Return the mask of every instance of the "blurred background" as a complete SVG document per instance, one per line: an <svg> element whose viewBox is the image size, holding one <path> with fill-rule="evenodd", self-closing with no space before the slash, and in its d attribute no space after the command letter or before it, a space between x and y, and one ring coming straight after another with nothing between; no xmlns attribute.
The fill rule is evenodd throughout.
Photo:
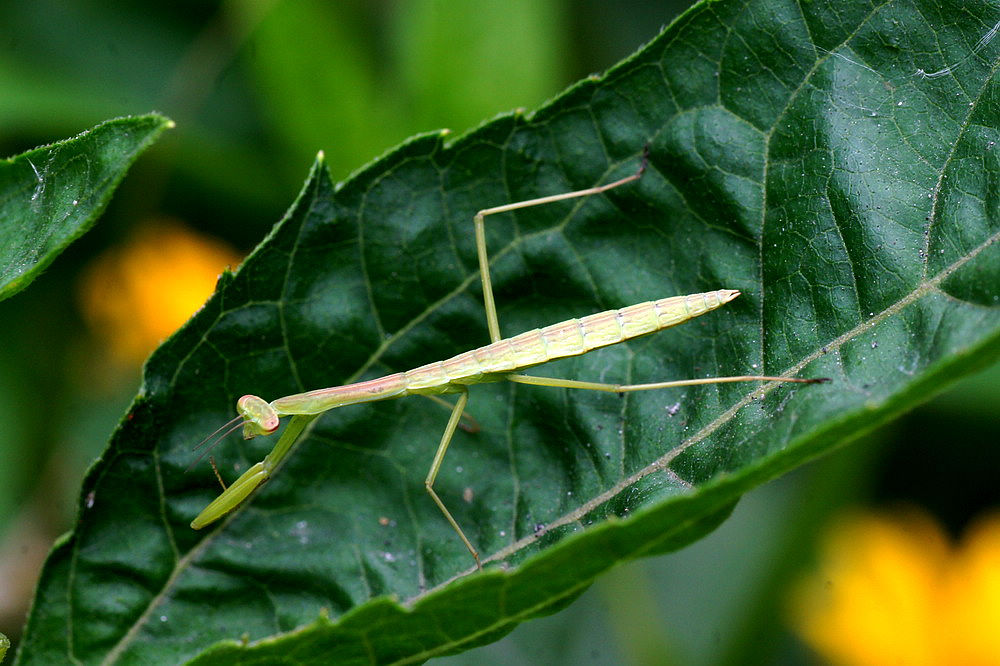
<svg viewBox="0 0 1000 666"><path fill-rule="evenodd" d="M536 107L579 78L606 69L653 37L690 2L571 0L310 0L153 3L37 0L0 3L0 155L7 156L81 132L107 118L157 110L178 123L134 165L102 219L25 291L0 304L0 627L16 643L42 560L55 537L71 528L81 479L139 387L143 359L207 299L223 266L235 266L292 203L318 150L324 150L334 179L339 180L414 133L446 127L460 133L505 110ZM809 581L830 581L830 561L913 570L913 594L940 606L942 591L926 583L994 533L976 527L998 503L1000 370L994 368L957 386L921 409L827 458L747 495L721 530L677 555L632 563L602 579L566 612L522 626L504 641L440 663L655 664L794 663L838 656L823 646L824 631L854 631ZM872 550L848 553L830 548L838 535ZM1000 578L999 545L985 556ZM853 609L872 602L852 597Z"/></svg>

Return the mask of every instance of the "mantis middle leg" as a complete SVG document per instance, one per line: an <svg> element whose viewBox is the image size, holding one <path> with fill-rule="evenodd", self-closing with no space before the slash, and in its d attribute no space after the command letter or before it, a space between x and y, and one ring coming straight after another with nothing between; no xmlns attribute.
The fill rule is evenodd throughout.
<svg viewBox="0 0 1000 666"><path fill-rule="evenodd" d="M477 251L481 276L487 321L491 342L498 342L501 338L491 281L485 234L485 217L491 215L569 199L583 197L604 192L639 179L645 171L648 159L648 146L644 149L639 169L634 174L610 183L581 190L506 204L481 210L474 216L474 221Z"/></svg>
<svg viewBox="0 0 1000 666"><path fill-rule="evenodd" d="M433 488L434 483L453 435L462 417L463 411L468 399L468 389L464 388L453 408L450 418L441 439L430 469L424 482L425 488L474 558L477 568L482 569L478 553L443 502Z"/></svg>

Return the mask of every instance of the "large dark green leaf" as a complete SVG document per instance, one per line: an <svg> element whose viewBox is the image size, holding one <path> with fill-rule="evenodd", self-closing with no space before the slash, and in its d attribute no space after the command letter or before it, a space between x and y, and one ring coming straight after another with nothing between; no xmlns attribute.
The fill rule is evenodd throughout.
<svg viewBox="0 0 1000 666"><path fill-rule="evenodd" d="M26 287L66 246L85 232L103 211L115 189L134 160L173 123L161 115L151 114L107 121L73 138L35 149L0 162L0 299L8 297Z"/></svg>
<svg viewBox="0 0 1000 666"><path fill-rule="evenodd" d="M22 662L182 661L224 638L200 663L293 661L333 663L418 661L493 640L527 618L557 610L617 561L676 549L720 522L742 492L888 419L999 352L1000 306L998 94L988 49L972 50L996 19L990 3L891 2L883 4L722 0L696 6L637 55L602 77L584 81L537 113L502 117L451 143L440 133L415 139L334 188L320 160L287 217L189 325L149 361L143 390L83 486L79 524L49 557L20 655ZM481 574L422 488L447 414L421 397L345 408L322 417L278 474L243 509L200 533L186 525L218 491L207 465L185 475L193 444L232 415L233 401L244 392L273 397L414 367L487 342L472 236L471 215L481 207L584 187L632 173L645 143L651 148L650 168L640 182L588 200L556 204L490 220L488 231L502 329L507 335L564 319L659 297L724 287L742 290L740 300L680 328L545 367L551 375L615 382L748 373L831 376L826 386L719 385L625 397L503 384L474 387L469 407L483 429L456 435L436 486L491 566ZM228 442L216 451L227 479L264 455L272 441ZM952 73L928 79L914 74L958 62Z"/></svg>

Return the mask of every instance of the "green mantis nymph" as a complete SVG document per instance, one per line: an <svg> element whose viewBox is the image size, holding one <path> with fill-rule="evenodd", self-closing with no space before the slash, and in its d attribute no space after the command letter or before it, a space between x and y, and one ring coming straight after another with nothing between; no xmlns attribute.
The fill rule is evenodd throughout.
<svg viewBox="0 0 1000 666"><path fill-rule="evenodd" d="M245 439L272 434L278 429L282 417L292 417L271 453L244 473L192 521L191 528L200 529L235 509L252 491L270 477L309 422L325 411L350 404L390 399L415 394L434 396L451 392L458 396L423 485L479 566L479 554L433 488L451 439L466 409L469 385L491 382L507 381L538 386L593 390L618 393L717 383L756 381L816 383L826 380L763 376L714 377L641 384L610 384L521 374L521 370L555 359L578 355L680 324L717 308L739 296L739 291L726 289L661 299L569 320L507 338L501 337L490 277L484 221L487 216L569 199L596 195L640 179L646 167L645 153L638 171L627 177L597 187L497 206L479 211L473 219L488 329L492 343L445 360L371 380L282 397L269 402L257 396L246 395L237 400L238 417L219 430L242 428Z"/></svg>

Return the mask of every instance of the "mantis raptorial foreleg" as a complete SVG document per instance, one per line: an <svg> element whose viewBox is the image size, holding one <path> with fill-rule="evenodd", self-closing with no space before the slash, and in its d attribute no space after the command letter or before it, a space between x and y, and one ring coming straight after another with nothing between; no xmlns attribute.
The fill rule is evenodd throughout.
<svg viewBox="0 0 1000 666"><path fill-rule="evenodd" d="M305 428L318 415L297 415L289 422L272 451L261 461L252 466L227 488L200 513L191 524L192 529L199 529L215 521L234 509L256 488L268 479L279 463L286 457L294 443Z"/></svg>

